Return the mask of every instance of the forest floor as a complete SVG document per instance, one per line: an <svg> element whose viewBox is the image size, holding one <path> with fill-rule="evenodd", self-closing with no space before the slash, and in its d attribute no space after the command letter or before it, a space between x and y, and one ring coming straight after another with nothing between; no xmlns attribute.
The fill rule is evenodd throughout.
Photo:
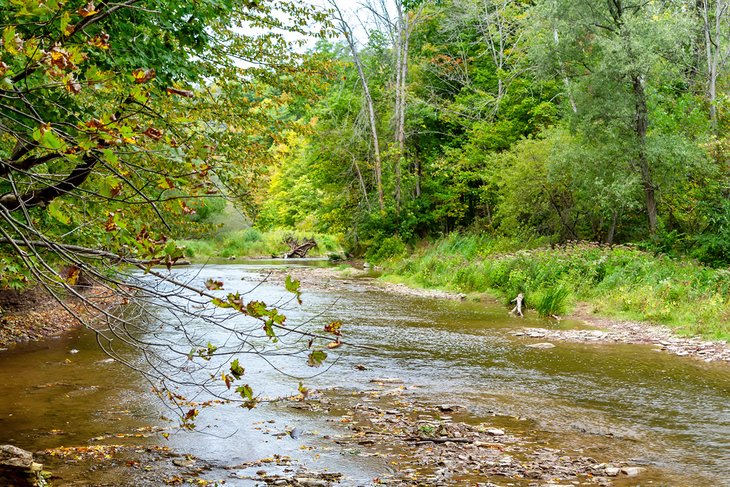
<svg viewBox="0 0 730 487"><path fill-rule="evenodd" d="M712 341L697 337L680 336L668 327L647 322L622 320L594 314L594 308L588 303L578 303L573 311L560 319L575 320L583 323L593 329L559 329L551 326L558 322L553 319L544 319L545 327L525 327L519 325L520 318L514 317L515 329L512 334L517 337L523 338L533 346L550 347L549 341L564 341L599 344L604 343L644 344L655 345L657 351L667 352L679 356L686 356L709 362L723 362L730 365L730 344L724 341ZM460 300L472 299L494 304L501 303L494 296L484 293L465 294L440 290L411 287L401 283L394 283L377 279L369 279L365 285L362 279L372 275L366 270L361 270L353 267L345 269L325 268L300 268L276 271L271 275L270 279L283 279L287 273L302 282L302 288L336 289L337 284L331 280L356 280L360 287L365 286L377 290L405 295L439 299ZM505 307L505 317L509 310ZM533 312L527 310L528 316Z"/></svg>

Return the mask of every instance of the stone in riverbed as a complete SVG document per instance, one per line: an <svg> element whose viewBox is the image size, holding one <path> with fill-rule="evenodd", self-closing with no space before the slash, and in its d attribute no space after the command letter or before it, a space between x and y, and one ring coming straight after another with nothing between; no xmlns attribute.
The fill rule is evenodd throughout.
<svg viewBox="0 0 730 487"><path fill-rule="evenodd" d="M28 486L37 485L41 478L42 465L34 462L32 453L11 445L0 445L0 485Z"/></svg>
<svg viewBox="0 0 730 487"><path fill-rule="evenodd" d="M542 349L550 349L555 347L555 345L551 343L547 342L543 342L539 343L527 345L525 346L529 348Z"/></svg>
<svg viewBox="0 0 730 487"><path fill-rule="evenodd" d="M608 466L610 467L606 467L605 472L606 475L612 477L614 477L618 475L620 471L620 469L616 467L612 467Z"/></svg>
<svg viewBox="0 0 730 487"><path fill-rule="evenodd" d="M489 434L493 436L501 436L505 435L505 432L503 430L496 428L489 428L485 431Z"/></svg>
<svg viewBox="0 0 730 487"><path fill-rule="evenodd" d="M295 478L296 485L304 487L326 487L330 484L327 480L302 477Z"/></svg>
<svg viewBox="0 0 730 487"><path fill-rule="evenodd" d="M625 467L621 469L622 472L628 476L637 476L643 470L639 467Z"/></svg>

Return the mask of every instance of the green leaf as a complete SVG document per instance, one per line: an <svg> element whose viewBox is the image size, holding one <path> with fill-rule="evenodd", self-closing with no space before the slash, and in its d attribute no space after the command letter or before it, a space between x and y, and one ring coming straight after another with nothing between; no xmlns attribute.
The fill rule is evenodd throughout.
<svg viewBox="0 0 730 487"><path fill-rule="evenodd" d="M68 225L72 221L67 212L62 209L62 203L59 199L55 199L48 205L47 209L48 215L62 223Z"/></svg>
<svg viewBox="0 0 730 487"><path fill-rule="evenodd" d="M236 387L235 392L239 393L242 398L248 400L252 400L253 398L253 391L251 387L247 384Z"/></svg>
<svg viewBox="0 0 730 487"><path fill-rule="evenodd" d="M266 303L259 301L250 301L246 306L246 310L249 315L255 318L259 318L263 316L267 315Z"/></svg>
<svg viewBox="0 0 730 487"><path fill-rule="evenodd" d="M327 353L321 350L315 350L309 354L307 364L311 367L320 367L327 357Z"/></svg>
<svg viewBox="0 0 730 487"><path fill-rule="evenodd" d="M245 373L245 369L239 364L239 361L240 360L236 359L231 362L230 369L231 373L236 379L240 379L244 374Z"/></svg>
<svg viewBox="0 0 730 487"><path fill-rule="evenodd" d="M288 274L285 279L285 284L286 290L296 295L297 300L299 304L302 304L300 288L300 281L294 279Z"/></svg>

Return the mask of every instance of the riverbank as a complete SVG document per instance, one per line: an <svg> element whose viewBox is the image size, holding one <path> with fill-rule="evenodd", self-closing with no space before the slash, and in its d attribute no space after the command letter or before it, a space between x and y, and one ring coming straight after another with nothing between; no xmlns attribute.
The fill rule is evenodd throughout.
<svg viewBox="0 0 730 487"><path fill-rule="evenodd" d="M418 248L410 255L394 256L380 263L386 278L414 287L435 288L460 293L488 293L507 303L521 292L525 297L526 305L542 316L567 315L581 303L589 304L596 315L622 321L654 323L670 327L677 335L727 341L730 337L730 270L709 268L688 260L680 260L661 255L656 256L629 246L606 247L588 243L574 243L554 248L539 248L509 252L489 238L470 235L452 235L434 243Z"/></svg>
<svg viewBox="0 0 730 487"><path fill-rule="evenodd" d="M208 239L184 240L179 241L178 244L185 248L184 255L197 262L203 262L211 258L223 258L227 259L242 258L270 258L274 256L280 256L286 251L290 250L284 239L292 237L300 242L311 238L317 242L317 246L310 250L306 256L311 257L325 257L331 254L342 254L342 248L336 236L325 234L287 230L276 230L262 231L252 227L246 229L222 233Z"/></svg>
<svg viewBox="0 0 730 487"><path fill-rule="evenodd" d="M704 338L680 335L669 327L650 323L602 316L596 306L583 302L575 304L571 313L563 315L561 319L584 323L580 329L567 329L555 326L559 323L553 318L541 319L542 327L526 327L520 318L508 315L509 307L504 305L505 319L511 320L514 325L513 336L525 341L526 347L557 341L597 344L631 344L654 345L657 351L669 353L682 357L690 357L707 362L720 362L730 364L730 344L723 340L708 340ZM335 290L344 284L356 284L359 289L385 292L407 296L416 296L437 299L460 300L477 300L487 303L502 304L499 298L490 293L466 293L412 286L397 282L373 278L377 275L365 270L351 267L331 268L301 268L272 271L268 278L276 282L283 281L288 274L301 281L304 292L308 289ZM527 315L535 318L536 312L528 310Z"/></svg>
<svg viewBox="0 0 730 487"><path fill-rule="evenodd" d="M84 296L84 300L74 297L65 297L62 305L46 291L41 286L21 292L3 291L0 301L0 349L5 349L13 344L40 340L80 326L82 321L92 320L100 314L98 308L104 309L112 306L120 301L120 297L105 287L99 286L78 290Z"/></svg>

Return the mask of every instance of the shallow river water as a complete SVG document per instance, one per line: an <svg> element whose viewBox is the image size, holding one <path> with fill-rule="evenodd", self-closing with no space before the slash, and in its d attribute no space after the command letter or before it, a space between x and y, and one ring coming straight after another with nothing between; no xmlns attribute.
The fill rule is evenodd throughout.
<svg viewBox="0 0 730 487"><path fill-rule="evenodd" d="M370 388L372 378L400 378L421 401L464 405L476 421L482 417L537 441L600 458L628 460L652 473L640 485L695 486L730 486L730 367L659 353L646 346L556 343L555 349L527 349L528 342L509 333L522 326L554 326L538 320L510 318L502 306L397 295L376 290L353 278L326 290L303 288L304 305L287 311L288 324L301 323L315 331L334 318L343 321L345 340L371 346L376 350L341 347L342 354L327 370L307 368L301 357L284 356L273 359L273 366L260 358L245 358L246 372L256 393L270 397L295 393L301 375L310 388L335 388L335 395ZM288 408L280 403L263 404L251 411L228 405L204 410L197 422L199 432L177 431L173 417L150 392L150 385L134 372L106 358L89 332L78 330L37 343L21 345L0 353L0 444L10 443L32 451L63 446L85 446L114 439L117 444L166 445L176 452L191 454L221 468L207 473L208 478L226 478L226 485L256 485L254 481L232 478L230 466L284 453L314 469L344 472L346 485L369 485L369 480L388 472L388 462L381 458L348 456L321 438L338 427L317 414ZM226 282L225 292L248 291L275 263L214 265L172 270L179 277L188 276L200 286L208 277ZM53 466L57 485L142 485L144 474L128 467L101 470L84 463L69 465L60 462ZM270 303L286 294L279 285L264 283L249 295ZM194 323L213 344L226 338L220 330L206 330L203 323ZM149 433L150 427L168 428L169 438ZM271 436L272 431L284 432L295 429L303 434ZM356 370L355 364L363 364L366 370Z"/></svg>

